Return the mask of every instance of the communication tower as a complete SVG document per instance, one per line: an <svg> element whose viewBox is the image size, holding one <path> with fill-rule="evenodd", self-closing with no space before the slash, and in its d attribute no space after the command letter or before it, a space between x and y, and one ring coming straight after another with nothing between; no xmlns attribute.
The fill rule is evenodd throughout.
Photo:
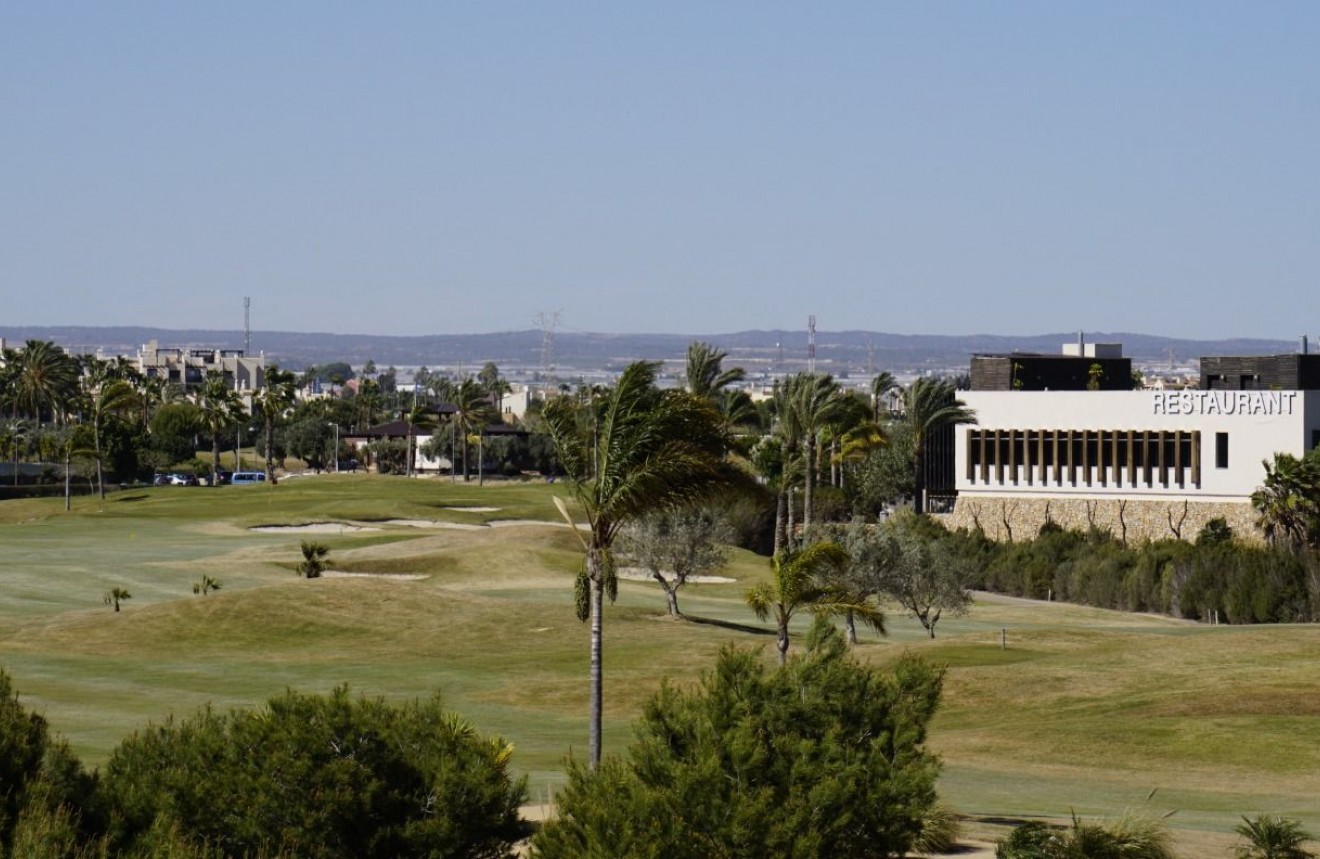
<svg viewBox="0 0 1320 859"><path fill-rule="evenodd" d="M816 317L814 314L809 316L808 323L808 336L807 359L809 373L815 373L816 369Z"/></svg>

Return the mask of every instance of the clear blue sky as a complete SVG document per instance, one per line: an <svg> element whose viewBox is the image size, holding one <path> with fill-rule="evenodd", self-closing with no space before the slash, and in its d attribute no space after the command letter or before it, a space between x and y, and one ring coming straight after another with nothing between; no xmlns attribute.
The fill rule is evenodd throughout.
<svg viewBox="0 0 1320 859"><path fill-rule="evenodd" d="M562 311L563 330L700 333L802 326L813 312L822 331L859 328L906 333L1030 333L1081 329L1214 337L1316 335L1320 261L1320 2L1033 2L639 3L15 2L0 5L0 325L110 324L242 328L242 296L252 295L253 328L399 334L479 332L531 328L537 311Z"/></svg>

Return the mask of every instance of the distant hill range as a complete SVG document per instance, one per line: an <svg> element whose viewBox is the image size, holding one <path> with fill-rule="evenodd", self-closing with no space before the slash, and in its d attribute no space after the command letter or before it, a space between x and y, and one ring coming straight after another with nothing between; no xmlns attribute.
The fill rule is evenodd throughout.
<svg viewBox="0 0 1320 859"><path fill-rule="evenodd" d="M493 360L504 371L530 373L548 366L558 373L592 370L613 370L639 359L681 361L691 340L702 339L729 352L728 365L741 365L752 373L797 371L807 364L807 334L801 330L750 331L703 335L557 332L548 345L539 329L481 334L400 336L264 331L251 332L251 353L264 353L271 362L296 370L340 360L358 366L370 359L380 366L476 367ZM863 331L817 332L816 368L838 374L888 370L899 374L966 369L971 355L1017 351L1057 353L1063 343L1077 341L1077 332L1014 336L976 335L903 335ZM12 348L29 339L51 340L75 352L135 355L143 345L154 339L162 347L244 350L244 332L231 330L182 330L130 327L40 327L0 326L0 337ZM1140 334L1087 332L1087 342L1123 343L1124 353L1140 364L1188 367L1200 356L1278 354L1297 351L1298 342L1266 339L1188 340Z"/></svg>

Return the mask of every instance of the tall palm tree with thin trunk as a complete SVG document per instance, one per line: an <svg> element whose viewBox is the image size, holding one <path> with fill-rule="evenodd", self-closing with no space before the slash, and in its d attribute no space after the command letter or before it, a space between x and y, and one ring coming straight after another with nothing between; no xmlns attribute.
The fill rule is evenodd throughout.
<svg viewBox="0 0 1320 859"><path fill-rule="evenodd" d="M791 393L789 404L797 413L797 424L800 429L804 460L803 481L803 528L809 528L812 523L813 493L818 467L816 454L822 431L842 414L845 404L841 388L832 376L810 373L802 373L789 379Z"/></svg>
<svg viewBox="0 0 1320 859"><path fill-rule="evenodd" d="M585 534L575 529L584 547L585 565L575 584L579 618L591 621L589 763L594 769L601 757L602 676L602 623L604 598L613 599L617 586L613 545L622 527L653 511L679 508L702 502L743 479L724 458L728 443L719 417L708 401L680 390L660 390L654 385L658 363L640 362L627 366L614 388L597 400L578 401L564 396L548 402L544 411L545 424L554 444L559 465L571 482L572 489L586 523ZM562 514L573 524L566 506L557 499Z"/></svg>
<svg viewBox="0 0 1320 859"><path fill-rule="evenodd" d="M296 375L290 371L284 371L273 365L266 372L263 386L254 397L254 404L261 414L264 434L263 438L265 451L264 464L265 477L268 484L274 482L274 435L276 423L294 404L295 396Z"/></svg>
<svg viewBox="0 0 1320 859"><path fill-rule="evenodd" d="M782 470L777 491L774 551L776 555L790 547L793 537L789 521L791 517L792 491L796 484L796 465L803 434L799 412L795 405L796 387L795 377L788 377L775 383L772 396L773 414L772 434L778 439L782 461Z"/></svg>
<svg viewBox="0 0 1320 859"><path fill-rule="evenodd" d="M139 395L132 385L125 380L103 376L101 382L93 389L87 392L90 406L97 473L98 493L101 499L105 498L102 438L106 419L112 414L136 411L139 403Z"/></svg>
<svg viewBox="0 0 1320 859"><path fill-rule="evenodd" d="M778 664L785 665L789 646L789 625L794 615L805 608L817 614L836 615L848 613L872 627L880 634L885 634L884 613L865 597L860 597L837 584L850 561L848 553L838 544L823 540L797 552L784 552L773 558L771 579L752 588L746 593L746 602L760 620L765 621L773 616L777 631Z"/></svg>
<svg viewBox="0 0 1320 859"><path fill-rule="evenodd" d="M381 405L382 399L381 389L379 383L373 379L364 378L360 380L355 402L357 409L357 419L362 427L368 427L374 424Z"/></svg>
<svg viewBox="0 0 1320 859"><path fill-rule="evenodd" d="M455 410L452 416L456 430L462 441L463 478L465 482L469 480L469 472L468 439L474 432L479 433L496 420L497 416L487 391L478 383L470 378L461 382L453 392L453 405Z"/></svg>
<svg viewBox="0 0 1320 859"><path fill-rule="evenodd" d="M931 378L919 378L904 392L904 403L905 419L912 431L914 480L914 508L917 513L925 512L925 457L930 436L936 431L947 426L976 423L975 411L957 398L954 386L947 381Z"/></svg>
<svg viewBox="0 0 1320 859"><path fill-rule="evenodd" d="M220 437L226 428L243 419L246 415L242 402L237 392L230 388L223 374L210 372L204 380L202 386L196 396L196 404L200 412L201 418L212 439L212 485L216 485L215 475L220 471Z"/></svg>
<svg viewBox="0 0 1320 859"><path fill-rule="evenodd" d="M412 406L404 412L404 419L408 428L405 475L410 477L414 475L417 444L416 439L416 430L421 429L432 429L437 423L438 415L423 402L414 402Z"/></svg>

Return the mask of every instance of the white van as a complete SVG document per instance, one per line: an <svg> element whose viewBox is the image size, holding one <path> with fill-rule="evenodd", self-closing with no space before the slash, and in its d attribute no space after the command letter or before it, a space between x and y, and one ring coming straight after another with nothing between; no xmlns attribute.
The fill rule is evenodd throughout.
<svg viewBox="0 0 1320 859"><path fill-rule="evenodd" d="M265 483L266 478L264 472L234 472L230 481L232 485L244 485L261 484Z"/></svg>

